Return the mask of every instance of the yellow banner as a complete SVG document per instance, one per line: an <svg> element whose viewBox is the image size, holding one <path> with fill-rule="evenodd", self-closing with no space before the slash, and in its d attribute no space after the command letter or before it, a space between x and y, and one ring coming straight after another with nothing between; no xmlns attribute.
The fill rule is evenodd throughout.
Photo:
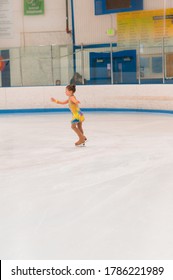
<svg viewBox="0 0 173 280"><path fill-rule="evenodd" d="M173 36L173 9L160 10L142 11L123 13L117 14L117 23L118 45L120 47L135 46L139 45L139 41L144 44L151 45L157 45L161 43L163 37L168 37Z"/></svg>

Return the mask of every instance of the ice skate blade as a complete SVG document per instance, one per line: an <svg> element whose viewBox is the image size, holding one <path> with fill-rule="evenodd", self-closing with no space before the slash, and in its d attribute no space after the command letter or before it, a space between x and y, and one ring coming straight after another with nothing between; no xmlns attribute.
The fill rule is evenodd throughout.
<svg viewBox="0 0 173 280"><path fill-rule="evenodd" d="M85 142L78 145L74 145L77 147L85 147Z"/></svg>

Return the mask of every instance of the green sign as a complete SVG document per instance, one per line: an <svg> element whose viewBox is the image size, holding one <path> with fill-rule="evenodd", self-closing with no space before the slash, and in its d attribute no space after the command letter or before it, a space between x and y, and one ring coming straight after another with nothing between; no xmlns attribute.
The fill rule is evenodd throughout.
<svg viewBox="0 0 173 280"><path fill-rule="evenodd" d="M24 15L40 15L44 14L44 0L24 0Z"/></svg>

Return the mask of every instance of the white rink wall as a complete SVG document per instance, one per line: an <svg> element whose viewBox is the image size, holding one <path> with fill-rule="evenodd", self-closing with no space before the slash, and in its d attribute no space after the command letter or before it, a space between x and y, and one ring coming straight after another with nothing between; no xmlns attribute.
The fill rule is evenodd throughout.
<svg viewBox="0 0 173 280"><path fill-rule="evenodd" d="M76 92L76 96L80 101L81 103L80 108L117 108L134 109L169 110L173 110L173 85L158 84L160 85L107 85L85 86L77 86ZM65 94L65 86L49 86L47 87L24 87L4 88L0 88L0 113L4 110L29 109L50 109L67 108L67 105L59 105L51 102L49 98L54 97L60 100L64 100L67 98Z"/></svg>

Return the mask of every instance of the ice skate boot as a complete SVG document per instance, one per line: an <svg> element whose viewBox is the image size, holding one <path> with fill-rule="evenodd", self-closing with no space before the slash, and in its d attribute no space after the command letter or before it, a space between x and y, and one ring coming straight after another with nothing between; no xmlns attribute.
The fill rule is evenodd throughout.
<svg viewBox="0 0 173 280"><path fill-rule="evenodd" d="M85 146L85 140L83 139L78 139L80 140L75 143L75 145L79 147L81 147Z"/></svg>

